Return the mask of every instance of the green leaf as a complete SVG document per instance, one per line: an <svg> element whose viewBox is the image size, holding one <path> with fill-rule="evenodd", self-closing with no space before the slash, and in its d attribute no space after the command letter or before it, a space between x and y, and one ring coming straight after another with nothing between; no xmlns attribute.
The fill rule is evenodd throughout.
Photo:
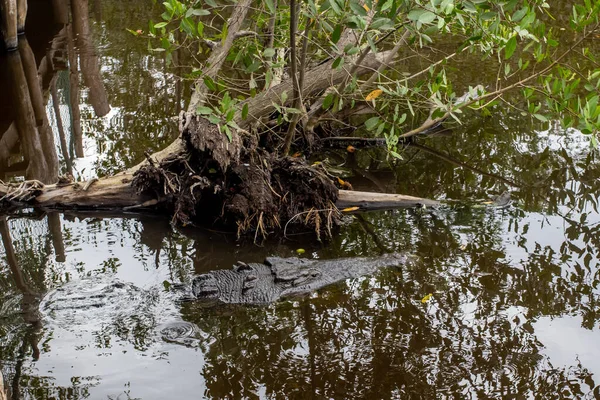
<svg viewBox="0 0 600 400"><path fill-rule="evenodd" d="M196 113L199 115L210 115L214 112L213 111L211 108L203 106L199 106L196 110Z"/></svg>
<svg viewBox="0 0 600 400"><path fill-rule="evenodd" d="M263 56L267 58L272 58L275 54L275 50L272 48L265 48L263 52Z"/></svg>
<svg viewBox="0 0 600 400"><path fill-rule="evenodd" d="M344 49L345 54L349 55L353 55L358 53L360 49L352 44L351 42L350 44L346 45Z"/></svg>
<svg viewBox="0 0 600 400"><path fill-rule="evenodd" d="M385 30L390 29L394 26L392 22L389 18L378 18L373 21L370 26L370 29L377 30Z"/></svg>
<svg viewBox="0 0 600 400"><path fill-rule="evenodd" d="M230 143L232 140L232 134L230 128L228 126L224 126L222 127L225 132L226 135Z"/></svg>
<svg viewBox="0 0 600 400"><path fill-rule="evenodd" d="M341 67L343 65L343 61L344 61L343 57L339 57L335 59L332 65L332 69L336 69Z"/></svg>
<svg viewBox="0 0 600 400"><path fill-rule="evenodd" d="M342 14L342 10L338 3L337 4L336 0L329 0L329 3L332 9L336 15L340 15Z"/></svg>
<svg viewBox="0 0 600 400"><path fill-rule="evenodd" d="M394 0L387 0L381 7L380 12L383 12L387 10L392 7L393 1Z"/></svg>
<svg viewBox="0 0 600 400"><path fill-rule="evenodd" d="M428 11L426 11L420 16L418 21L424 24L428 24L432 22L436 19L436 15L432 12Z"/></svg>
<svg viewBox="0 0 600 400"><path fill-rule="evenodd" d="M419 9L414 9L416 10L411 10L408 15L408 18L413 21L417 21L423 24L427 24L432 22L435 20L436 16L437 15L432 12L427 10Z"/></svg>
<svg viewBox="0 0 600 400"><path fill-rule="evenodd" d="M513 14L512 19L515 22L519 22L527 13L528 12L528 8L527 7L523 7L523 8L519 10Z"/></svg>
<svg viewBox="0 0 600 400"><path fill-rule="evenodd" d="M377 125L379 122L379 117L376 116L376 117L369 118L366 122L365 120L365 126L367 129L368 130L373 130Z"/></svg>
<svg viewBox="0 0 600 400"><path fill-rule="evenodd" d="M545 116L535 113L537 114L533 114L534 117L539 120L543 122L547 122L548 120Z"/></svg>
<svg viewBox="0 0 600 400"><path fill-rule="evenodd" d="M517 43L516 36L514 36L510 38L505 47L505 59L510 59L511 57L514 53L516 49Z"/></svg>
<svg viewBox="0 0 600 400"><path fill-rule="evenodd" d="M207 87L212 91L216 90L216 86L213 80L209 77L205 77L203 80Z"/></svg>
<svg viewBox="0 0 600 400"><path fill-rule="evenodd" d="M243 105L241 116L244 121L247 117L249 112L249 107L247 103Z"/></svg>
<svg viewBox="0 0 600 400"><path fill-rule="evenodd" d="M276 10L275 11L275 6L273 0L264 0L268 10L271 14L274 14Z"/></svg>
<svg viewBox="0 0 600 400"><path fill-rule="evenodd" d="M389 151L392 156L397 159L402 160L403 160L402 156L398 153L392 150Z"/></svg>
<svg viewBox="0 0 600 400"><path fill-rule="evenodd" d="M355 1L350 1L350 7L353 12L357 15L363 17L364 17L367 15L367 11L364 9L362 5Z"/></svg>
<svg viewBox="0 0 600 400"><path fill-rule="evenodd" d="M205 16L210 15L210 11L203 9L192 9L192 14L196 16Z"/></svg>
<svg viewBox="0 0 600 400"><path fill-rule="evenodd" d="M497 17L497 13L495 12L486 12L482 14L480 18L481 18L482 21L486 21L491 20Z"/></svg>
<svg viewBox="0 0 600 400"><path fill-rule="evenodd" d="M322 108L325 110L329 109L333 103L334 98L334 94L333 93L329 93L325 98L322 105Z"/></svg>
<svg viewBox="0 0 600 400"><path fill-rule="evenodd" d="M165 22L159 22L154 25L154 28L157 29L164 28L169 23Z"/></svg>
<svg viewBox="0 0 600 400"><path fill-rule="evenodd" d="M342 26L343 25L339 24L337 25L336 25L333 32L331 36L331 41L335 44L337 44L341 36L342 30Z"/></svg>

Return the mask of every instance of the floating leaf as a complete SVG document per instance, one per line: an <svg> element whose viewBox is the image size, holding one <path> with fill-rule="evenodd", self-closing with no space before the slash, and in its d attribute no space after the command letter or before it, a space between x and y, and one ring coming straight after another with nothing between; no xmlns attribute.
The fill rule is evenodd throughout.
<svg viewBox="0 0 600 400"><path fill-rule="evenodd" d="M370 101L375 99L379 97L383 92L381 89L376 89L369 93L366 97L366 101Z"/></svg>
<svg viewBox="0 0 600 400"><path fill-rule="evenodd" d="M350 190L354 190L353 189L352 185L348 182L345 181L338 177L337 176L337 180L342 189Z"/></svg>
<svg viewBox="0 0 600 400"><path fill-rule="evenodd" d="M350 145L349 145L346 150L351 153L355 152L356 150L356 148Z"/></svg>
<svg viewBox="0 0 600 400"><path fill-rule="evenodd" d="M350 212L354 211L359 210L359 207L355 206L356 207L349 207L342 210L340 211L345 212Z"/></svg>
<svg viewBox="0 0 600 400"><path fill-rule="evenodd" d="M433 295L434 294L430 293L429 294L422 298L421 303L424 304L425 304L430 301Z"/></svg>
<svg viewBox="0 0 600 400"><path fill-rule="evenodd" d="M298 248L296 251L297 254L300 255L304 254L306 252L305 249L301 248Z"/></svg>

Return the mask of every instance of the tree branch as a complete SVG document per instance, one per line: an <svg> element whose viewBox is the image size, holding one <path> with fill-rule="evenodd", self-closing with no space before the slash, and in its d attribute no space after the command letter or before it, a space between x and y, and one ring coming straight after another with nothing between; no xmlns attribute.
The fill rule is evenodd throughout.
<svg viewBox="0 0 600 400"><path fill-rule="evenodd" d="M188 113L195 114L197 107L203 104L206 100L206 96L208 92L208 88L204 82L204 78L215 79L221 69L223 64L244 21L252 0L239 0L232 14L227 23L227 35L220 45L215 47L206 62L206 66L202 78L196 81L194 93L192 94L188 109Z"/></svg>

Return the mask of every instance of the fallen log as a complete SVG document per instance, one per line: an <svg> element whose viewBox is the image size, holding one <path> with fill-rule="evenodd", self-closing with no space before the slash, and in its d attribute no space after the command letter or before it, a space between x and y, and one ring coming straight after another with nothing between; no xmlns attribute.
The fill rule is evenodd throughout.
<svg viewBox="0 0 600 400"><path fill-rule="evenodd" d="M52 209L86 210L139 211L154 207L162 201L151 196L137 193L131 185L133 174L123 173L114 176L98 180L90 185L86 191L84 182L64 185L35 185L35 181L28 181L18 185L0 184L0 201L18 206L31 206ZM439 205L439 201L405 195L395 194L340 190L338 194L338 199L335 204L337 208L359 207L358 211L367 211L387 209Z"/></svg>

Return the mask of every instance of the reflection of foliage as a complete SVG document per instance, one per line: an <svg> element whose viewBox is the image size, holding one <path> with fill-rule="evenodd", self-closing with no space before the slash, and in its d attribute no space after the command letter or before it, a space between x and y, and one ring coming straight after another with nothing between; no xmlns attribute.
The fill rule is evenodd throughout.
<svg viewBox="0 0 600 400"><path fill-rule="evenodd" d="M599 390L589 371L581 363L562 369L551 366L535 336L534 323L541 316L582 315L584 328L592 329L598 325L598 287L600 280L597 266L600 226L596 212L600 169L593 153L546 144L537 137L524 142L531 148L547 149L537 154L515 151L515 135L490 135L486 141L469 142L474 135L457 136L443 141L429 140L434 145L480 168L519 182L535 182L513 190L514 207L500 209L455 205L420 212L398 211L364 215L369 231L358 224L347 225L327 248L320 251L321 256L366 255L379 252L381 243L394 250L418 255L419 262L402 273L388 270L372 279L360 279L326 289L308 299L255 309L237 308L210 312L184 308L185 318L198 324L209 335L200 347L205 348L207 364L203 372L211 398L248 396L266 389L266 395L301 398L311 392L316 397L339 398L426 398L444 396L459 398L490 398L534 395L541 398L561 396L580 398ZM398 190L430 197L483 198L506 189L505 183L469 171L440 167L440 162L431 157L418 154L396 174ZM561 245L546 244L542 233L557 226L566 233ZM422 305L420 300L428 293L434 293L432 302ZM555 132L548 132L548 141L563 139ZM415 176L419 170L419 181L406 181L402 176ZM485 129L492 132L496 124L490 120Z"/></svg>
<svg viewBox="0 0 600 400"><path fill-rule="evenodd" d="M144 151L154 151L168 144L177 132L177 125L171 118L179 114L184 89L172 72L167 73L165 61L162 56L153 56L148 54L145 44L131 36L125 29L157 16L158 7L149 7L147 2L135 2L105 1L98 4L104 16L103 21L94 21L92 34L100 53L102 66L102 79L107 89L112 108L117 110L116 114L108 120L92 119L92 109L83 110L82 118L86 120L88 131L93 138L102 157L96 167L98 174L105 175L117 172L142 160Z"/></svg>
<svg viewBox="0 0 600 400"><path fill-rule="evenodd" d="M188 230L173 232L166 221L151 215L133 219L91 219L67 225L63 231L66 248L103 247L109 238L128 247L145 270L168 269L171 282L186 281L196 271L230 266L236 258L255 262L269 253L288 254L300 246L321 257L372 255L380 252L380 246L417 255L417 263L401 271L386 270L372 278L357 279L330 287L309 298L282 302L268 307L203 310L192 304L182 306L184 318L197 324L202 332L200 345L205 361L202 372L207 388L206 396L217 398L255 397L258 392L274 397L302 398L311 393L318 398L417 398L452 397L456 398L547 397L561 396L579 398L598 393L597 381L582 363L556 369L544 354L535 334L535 321L544 316L580 315L584 329L598 329L600 227L597 210L600 174L596 153L558 145L565 137L552 130L529 138L524 132L532 129L510 112L498 113L498 118L474 122L465 128L465 134L442 139L429 138L419 141L487 172L498 174L519 184L512 192L514 206L506 208L477 207L470 203L505 191L506 183L448 164L409 146L403 155L412 161L382 175L387 190L460 201L432 210L400 210L363 215L366 224L344 225L325 249L305 242L292 242L292 249L275 242L264 248L235 246L215 234ZM18 259L28 282L37 289L58 285L68 272L77 280L102 262L121 270L109 254L92 266L70 264L58 273L51 259L50 241L46 232L30 229L14 235ZM27 342L33 331L22 321L20 297L5 265L0 266L0 338L0 357L10 369L30 352ZM152 327L160 321L160 314L141 312L96 333L97 347L112 348L118 340L131 342L137 351L144 352L156 341ZM48 379L33 376L34 371L23 371L21 387L34 398L41 389L65 398L67 392L83 398L97 382L73 381L73 387L56 389ZM358 152L358 163L372 165L375 176L382 165L368 157L372 153ZM127 155L133 142L125 139L119 145ZM423 305L420 299L433 292L432 300ZM33 228L34 222L21 220L23 226ZM105 2L105 10L120 6ZM47 348L51 347L54 339L48 334Z"/></svg>

